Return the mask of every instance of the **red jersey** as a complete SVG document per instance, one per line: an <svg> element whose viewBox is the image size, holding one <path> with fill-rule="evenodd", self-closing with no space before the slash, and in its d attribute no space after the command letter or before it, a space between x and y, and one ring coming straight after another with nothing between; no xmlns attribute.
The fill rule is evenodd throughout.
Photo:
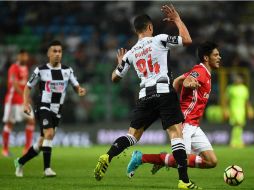
<svg viewBox="0 0 254 190"><path fill-rule="evenodd" d="M7 93L5 97L5 104L23 104L23 94L19 94L19 93L15 91L14 86L14 80L16 80L20 89L23 91L28 79L28 70L27 66L23 65L19 65L18 63L13 63L8 70L8 74L7 89Z"/></svg>
<svg viewBox="0 0 254 190"><path fill-rule="evenodd" d="M199 83L201 86L198 88L194 90L188 88L182 87L182 89L180 99L180 103L182 111L184 115L185 120L184 123L187 123L194 126L199 126L199 122L204 112L209 96L211 89L211 75L207 68L201 63L200 64L195 66L188 72L184 74L185 77L189 76L189 75L197 79Z"/></svg>

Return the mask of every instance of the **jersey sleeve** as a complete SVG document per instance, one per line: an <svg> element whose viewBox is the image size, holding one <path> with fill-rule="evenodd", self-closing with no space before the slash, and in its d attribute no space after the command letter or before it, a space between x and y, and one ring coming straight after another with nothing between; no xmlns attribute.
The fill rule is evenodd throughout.
<svg viewBox="0 0 254 190"><path fill-rule="evenodd" d="M28 86L31 88L35 86L39 81L40 79L40 74L39 69L37 66L30 78L27 83L27 87Z"/></svg>
<svg viewBox="0 0 254 190"><path fill-rule="evenodd" d="M129 69L131 64L130 59L130 57L131 51L129 51L123 56L122 63L118 65L115 71L116 75L117 75L122 78L125 76Z"/></svg>
<svg viewBox="0 0 254 190"><path fill-rule="evenodd" d="M74 72L72 68L70 68L70 79L69 79L71 83L72 86L78 86L79 84L79 82L77 80L76 75L75 77Z"/></svg>
<svg viewBox="0 0 254 190"><path fill-rule="evenodd" d="M206 82L203 80L205 80L204 76L206 75L204 74L202 69L198 68L193 68L191 71L184 74L186 76L184 77L190 76L196 79L198 82L202 83Z"/></svg>
<svg viewBox="0 0 254 190"><path fill-rule="evenodd" d="M183 46L182 41L182 37L180 36L172 36L165 34L162 34L158 35L154 37L157 45L158 45L159 48L163 49L168 50L173 47L182 46Z"/></svg>

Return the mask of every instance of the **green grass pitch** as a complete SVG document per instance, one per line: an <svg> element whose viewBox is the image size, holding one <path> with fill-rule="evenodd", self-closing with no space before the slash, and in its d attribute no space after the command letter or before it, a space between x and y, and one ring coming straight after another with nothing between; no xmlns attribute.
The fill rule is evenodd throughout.
<svg viewBox="0 0 254 190"><path fill-rule="evenodd" d="M4 158L0 155L0 189L3 190L84 190L88 189L99 190L150 190L159 189L161 190L176 189L178 175L176 169L167 170L163 169L154 176L150 174L151 165L145 164L138 169L133 179L128 179L126 175L126 167L130 158L132 151L137 149L145 153L157 153L161 151L170 150L169 146L136 146L130 148L118 158L113 159L104 178L98 183L93 176L93 170L97 162L99 155L107 151L109 146L95 146L88 148L69 148L55 147L53 150L52 167L57 173L57 178L42 178L43 167L42 154L28 163L24 169L24 178L15 178L14 173L13 158ZM204 189L215 189L219 190L228 189L247 189L249 190L254 189L254 164L253 160L254 154L254 146L241 149L234 149L223 146L215 146L214 148L219 160L218 166L213 169L189 169L189 177ZM233 163L243 168L245 176L243 183L236 187L232 187L224 183L223 178L223 172L225 168ZM22 148L11 148L13 155L20 155Z"/></svg>

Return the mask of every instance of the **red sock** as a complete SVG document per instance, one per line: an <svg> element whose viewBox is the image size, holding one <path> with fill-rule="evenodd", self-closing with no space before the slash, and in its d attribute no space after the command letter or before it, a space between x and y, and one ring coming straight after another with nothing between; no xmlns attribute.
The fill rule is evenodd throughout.
<svg viewBox="0 0 254 190"><path fill-rule="evenodd" d="M3 148L5 151L9 151L9 138L11 131L8 126L9 125L5 125L3 129L2 135L3 143Z"/></svg>
<svg viewBox="0 0 254 190"><path fill-rule="evenodd" d="M165 165L164 163L164 159L161 158L161 154L143 154L142 157L142 163L148 163L161 165Z"/></svg>
<svg viewBox="0 0 254 190"><path fill-rule="evenodd" d="M188 156L188 167L195 168L205 168L205 163L202 157L201 157L197 155L192 154Z"/></svg>
<svg viewBox="0 0 254 190"><path fill-rule="evenodd" d="M163 154L165 155L161 154L162 158L164 155L164 161L166 166L171 167L172 167L176 168L177 166L177 164L174 158L173 154Z"/></svg>
<svg viewBox="0 0 254 190"><path fill-rule="evenodd" d="M31 147L33 140L34 125L29 124L26 126L25 133L26 139L25 146L25 150L27 150Z"/></svg>

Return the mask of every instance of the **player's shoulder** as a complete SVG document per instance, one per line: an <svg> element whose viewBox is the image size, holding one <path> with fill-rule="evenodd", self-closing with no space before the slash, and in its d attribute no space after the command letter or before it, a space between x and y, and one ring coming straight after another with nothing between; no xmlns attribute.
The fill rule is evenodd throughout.
<svg viewBox="0 0 254 190"><path fill-rule="evenodd" d="M14 63L10 65L9 70L18 69L19 67L20 66L16 63Z"/></svg>
<svg viewBox="0 0 254 190"><path fill-rule="evenodd" d="M46 70L51 69L46 65L48 64L42 64L44 65L40 65L36 67L36 69L41 70Z"/></svg>
<svg viewBox="0 0 254 190"><path fill-rule="evenodd" d="M61 66L62 69L71 69L71 67L63 64Z"/></svg>

